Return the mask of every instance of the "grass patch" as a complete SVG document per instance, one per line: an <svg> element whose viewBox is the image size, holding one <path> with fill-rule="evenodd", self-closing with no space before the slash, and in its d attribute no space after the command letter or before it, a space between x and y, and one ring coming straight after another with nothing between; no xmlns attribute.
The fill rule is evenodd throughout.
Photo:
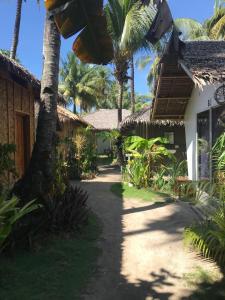
<svg viewBox="0 0 225 300"><path fill-rule="evenodd" d="M154 202L157 200L170 200L167 198L169 198L168 194L161 193L153 191L150 189L138 189L132 186L131 187L127 184L123 183L116 183L111 186L111 190L114 194L118 196L118 197L125 198L139 199L145 201Z"/></svg>
<svg viewBox="0 0 225 300"><path fill-rule="evenodd" d="M97 158L97 165L111 165L113 161L113 158L111 158L106 155L99 155Z"/></svg>
<svg viewBox="0 0 225 300"><path fill-rule="evenodd" d="M196 300L220 300L225 299L225 281L222 275L223 274L220 274L218 270L214 269L209 270L205 270L201 267L198 266L193 272L184 274L184 280L187 286L193 289L193 290L192 294L187 298L183 298L185 299Z"/></svg>
<svg viewBox="0 0 225 300"><path fill-rule="evenodd" d="M54 237L34 252L22 252L18 253L12 258L1 257L0 262L0 298L6 300L47 300L51 299L58 300L79 299L80 292L84 289L90 278L96 270L96 261L100 251L97 247L97 241L101 233L100 224L97 218L90 213L88 225L83 229L82 233L77 234L69 238Z"/></svg>

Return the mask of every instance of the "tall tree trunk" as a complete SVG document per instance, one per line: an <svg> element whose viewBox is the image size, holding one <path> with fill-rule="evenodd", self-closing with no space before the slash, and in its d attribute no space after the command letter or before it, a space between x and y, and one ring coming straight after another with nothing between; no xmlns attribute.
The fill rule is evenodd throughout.
<svg viewBox="0 0 225 300"><path fill-rule="evenodd" d="M76 103L74 101L73 106L73 113L76 114L77 112L76 107Z"/></svg>
<svg viewBox="0 0 225 300"><path fill-rule="evenodd" d="M34 198L42 198L47 197L54 181L54 173L53 171L55 154L56 140L57 108L58 82L60 47L60 36L56 26L54 20L46 16L44 36L43 56L44 58L43 71L41 85L41 101L38 122L36 139L29 167L23 178L15 185L14 192L23 199L28 200Z"/></svg>
<svg viewBox="0 0 225 300"><path fill-rule="evenodd" d="M134 59L132 54L130 65L131 71L131 80L130 78L131 92L132 112L133 114L135 111L135 84L134 82L135 78L134 63Z"/></svg>
<svg viewBox="0 0 225 300"><path fill-rule="evenodd" d="M118 127L119 129L119 125L122 121L122 117L123 101L123 82L119 81L121 82L117 82L119 83L119 88L118 103Z"/></svg>
<svg viewBox="0 0 225 300"><path fill-rule="evenodd" d="M17 48L18 44L19 36L20 26L21 16L22 6L23 0L17 0L16 16L15 21L13 37L11 49L10 54L10 58L15 59L16 57Z"/></svg>

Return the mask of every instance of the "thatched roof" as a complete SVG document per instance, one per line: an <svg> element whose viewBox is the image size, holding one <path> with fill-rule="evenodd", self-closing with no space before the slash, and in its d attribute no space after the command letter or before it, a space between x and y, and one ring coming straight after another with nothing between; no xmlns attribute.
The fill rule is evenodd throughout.
<svg viewBox="0 0 225 300"><path fill-rule="evenodd" d="M64 123L68 121L71 121L75 123L79 123L85 126L89 126L91 125L87 122L81 117L76 114L75 114L63 107L58 105L57 107L58 117L60 122Z"/></svg>
<svg viewBox="0 0 225 300"><path fill-rule="evenodd" d="M118 118L118 110L116 109L100 109L100 110L88 114L84 116L83 117L84 120L93 126L96 130L100 131L109 130L113 130L118 128L117 124ZM123 120L131 114L132 113L128 110L124 109L122 111L122 116Z"/></svg>
<svg viewBox="0 0 225 300"><path fill-rule="evenodd" d="M121 124L121 128L125 128L131 125L135 125L135 126L141 123L149 124L153 126L183 126L184 124L184 122L183 121L169 120L152 120L150 116L151 110L151 106L146 106L140 111L133 114L132 114L126 118L125 118Z"/></svg>
<svg viewBox="0 0 225 300"><path fill-rule="evenodd" d="M0 69L1 69L7 72L11 75L13 80L16 80L24 84L31 84L32 86L33 87L38 89L40 86L40 81L33 75L24 67L16 61L11 59L7 56L1 53L0 54Z"/></svg>
<svg viewBox="0 0 225 300"><path fill-rule="evenodd" d="M183 64L190 72L193 77L193 80L198 84L203 85L207 83L221 82L225 81L225 41L194 41L190 42L186 42L181 50L181 54L179 59L179 63Z"/></svg>
<svg viewBox="0 0 225 300"><path fill-rule="evenodd" d="M167 120L182 121L195 84L201 88L205 85L208 84L225 81L225 41L196 41L183 43L178 40L178 42L172 37L161 59L158 70L158 77L156 81L155 92L155 97L153 101L151 116L152 120Z"/></svg>

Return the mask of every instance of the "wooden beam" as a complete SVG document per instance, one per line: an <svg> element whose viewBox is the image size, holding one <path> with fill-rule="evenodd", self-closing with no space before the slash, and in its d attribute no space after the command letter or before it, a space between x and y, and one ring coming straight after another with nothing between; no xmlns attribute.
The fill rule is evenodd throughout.
<svg viewBox="0 0 225 300"><path fill-rule="evenodd" d="M157 117L161 117L159 118L164 117L173 117L176 118L174 117L179 118L183 118L184 116L184 114L180 115L175 114L173 115L166 115L162 114L158 114L154 116Z"/></svg>
<svg viewBox="0 0 225 300"><path fill-rule="evenodd" d="M175 75L173 76L162 76L162 79L186 79L190 80L189 76L185 75L183 76L182 74L181 76L177 75L178 76Z"/></svg>
<svg viewBox="0 0 225 300"><path fill-rule="evenodd" d="M188 100L191 98L189 97L159 97L156 99L161 100Z"/></svg>

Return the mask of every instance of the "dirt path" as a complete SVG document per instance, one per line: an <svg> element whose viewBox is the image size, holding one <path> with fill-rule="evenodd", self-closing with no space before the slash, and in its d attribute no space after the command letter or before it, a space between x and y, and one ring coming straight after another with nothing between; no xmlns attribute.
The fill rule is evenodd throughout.
<svg viewBox="0 0 225 300"><path fill-rule="evenodd" d="M90 206L103 222L103 232L99 247L102 249L102 254L99 260L99 271L88 287L88 291L84 298L86 300L113 300L178 299L188 299L192 291L184 279L186 274L192 272L198 265L208 269L214 266L199 259L192 253L187 252L183 246L182 236L183 228L192 222L196 217L194 213L187 205L180 203L173 203L162 206L157 204L129 199L121 199L113 194L110 190L112 184L121 180L119 172L112 168L108 167L101 170L101 175L94 180L89 182L82 182L83 188L87 190L90 196L89 201Z"/></svg>

